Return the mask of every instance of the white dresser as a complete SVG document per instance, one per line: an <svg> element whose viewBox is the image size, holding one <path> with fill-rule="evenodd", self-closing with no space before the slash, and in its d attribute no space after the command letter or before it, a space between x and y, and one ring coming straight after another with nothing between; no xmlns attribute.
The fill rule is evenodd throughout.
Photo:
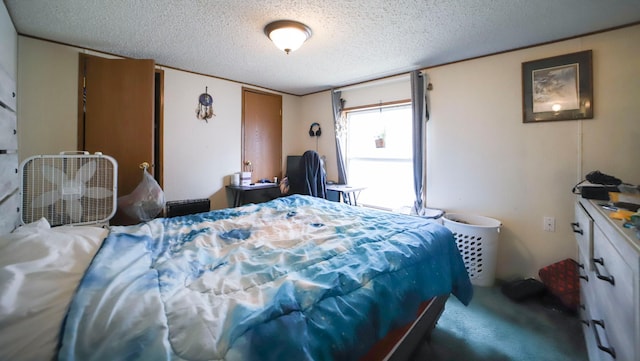
<svg viewBox="0 0 640 361"><path fill-rule="evenodd" d="M584 325L584 333L590 361L616 360L621 361L640 361L640 241L636 236L635 230L623 228L623 222L609 218L610 211L603 209L597 201L578 198L575 207L575 222L571 224L577 240L579 252L581 299L580 317Z"/></svg>

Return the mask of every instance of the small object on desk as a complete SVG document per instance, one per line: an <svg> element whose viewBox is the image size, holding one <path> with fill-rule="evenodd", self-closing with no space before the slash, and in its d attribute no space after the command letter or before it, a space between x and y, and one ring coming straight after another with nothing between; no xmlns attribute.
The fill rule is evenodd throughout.
<svg viewBox="0 0 640 361"><path fill-rule="evenodd" d="M631 216L635 213L627 210L618 209L620 210L610 213L609 216L610 218L615 219L626 221L627 221L631 220Z"/></svg>
<svg viewBox="0 0 640 361"><path fill-rule="evenodd" d="M637 212L640 207L640 205L628 202L615 202L614 201L613 206L624 209L634 212Z"/></svg>
<svg viewBox="0 0 640 361"><path fill-rule="evenodd" d="M239 183L243 186L249 185L251 184L251 180L252 174L251 172L241 172L241 183Z"/></svg>
<svg viewBox="0 0 640 361"><path fill-rule="evenodd" d="M239 172L235 172L237 173L232 174L231 179L231 185L238 186L240 185L240 174Z"/></svg>

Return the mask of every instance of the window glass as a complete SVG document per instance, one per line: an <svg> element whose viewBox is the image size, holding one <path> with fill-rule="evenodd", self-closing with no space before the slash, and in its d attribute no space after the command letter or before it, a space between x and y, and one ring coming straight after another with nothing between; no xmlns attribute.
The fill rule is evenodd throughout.
<svg viewBox="0 0 640 361"><path fill-rule="evenodd" d="M390 209L396 209L413 204L412 128L412 112L410 104L405 105L347 112L347 124L348 128L346 166L350 184L368 187L359 194L358 204Z"/></svg>

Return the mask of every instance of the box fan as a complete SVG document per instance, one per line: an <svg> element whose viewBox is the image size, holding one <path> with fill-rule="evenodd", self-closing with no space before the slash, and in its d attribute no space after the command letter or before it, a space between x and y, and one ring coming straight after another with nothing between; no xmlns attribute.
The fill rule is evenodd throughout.
<svg viewBox="0 0 640 361"><path fill-rule="evenodd" d="M92 155L87 152L76 153L72 154L64 152L59 155L38 155L26 159L20 164L21 178L21 213L21 220L25 225L45 217L51 226L107 223L114 216L117 206L117 163L114 158L98 153Z"/></svg>

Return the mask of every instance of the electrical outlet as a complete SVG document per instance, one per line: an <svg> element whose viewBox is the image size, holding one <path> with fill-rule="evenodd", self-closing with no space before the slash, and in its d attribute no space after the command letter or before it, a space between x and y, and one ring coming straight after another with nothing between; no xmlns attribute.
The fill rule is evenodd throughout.
<svg viewBox="0 0 640 361"><path fill-rule="evenodd" d="M543 219L543 227L544 231L551 232L555 232L555 218L553 217L545 216Z"/></svg>

